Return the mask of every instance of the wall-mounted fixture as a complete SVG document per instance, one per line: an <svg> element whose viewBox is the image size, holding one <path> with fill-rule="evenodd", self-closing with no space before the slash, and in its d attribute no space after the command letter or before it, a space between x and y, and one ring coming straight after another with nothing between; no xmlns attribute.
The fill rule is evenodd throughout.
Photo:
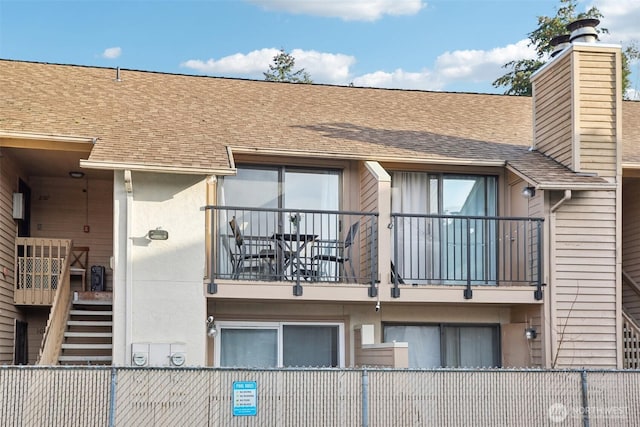
<svg viewBox="0 0 640 427"><path fill-rule="evenodd" d="M70 177L75 179L79 179L84 178L85 174L84 172L80 171L70 171L69 174Z"/></svg>
<svg viewBox="0 0 640 427"><path fill-rule="evenodd" d="M154 230L149 230L148 234L148 238L151 240L167 240L168 238L168 231L158 228Z"/></svg>
<svg viewBox="0 0 640 427"><path fill-rule="evenodd" d="M25 202L24 193L13 193L13 202L12 215L13 219L20 220L24 220L25 210Z"/></svg>
<svg viewBox="0 0 640 427"><path fill-rule="evenodd" d="M527 340L532 340L536 338L537 336L537 332L535 328L530 327L525 329L525 336Z"/></svg>
<svg viewBox="0 0 640 427"><path fill-rule="evenodd" d="M526 198L531 198L535 196L536 190L535 192L535 187L531 186L525 186L522 191L522 195Z"/></svg>
<svg viewBox="0 0 640 427"><path fill-rule="evenodd" d="M212 338L216 336L217 332L216 325L215 327L214 321L214 317L209 315L206 321L206 332L208 337Z"/></svg>

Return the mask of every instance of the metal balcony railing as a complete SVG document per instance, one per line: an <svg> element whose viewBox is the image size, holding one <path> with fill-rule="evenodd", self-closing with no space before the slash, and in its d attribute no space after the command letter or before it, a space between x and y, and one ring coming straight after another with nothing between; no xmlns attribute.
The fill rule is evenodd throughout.
<svg viewBox="0 0 640 427"><path fill-rule="evenodd" d="M212 278L248 281L281 281L323 283L350 283L373 284L377 276L377 214L361 212L255 208L220 206L206 206L210 212L214 246L210 269Z"/></svg>
<svg viewBox="0 0 640 427"><path fill-rule="evenodd" d="M469 291L464 293L466 298L471 298L471 286L488 285L528 285L537 286L540 292L542 272L542 218L532 218L447 215L425 215L392 213L393 234L392 241L392 275L395 288L401 284L424 285L428 284L445 285L466 285ZM536 298L541 297L541 293L536 292Z"/></svg>

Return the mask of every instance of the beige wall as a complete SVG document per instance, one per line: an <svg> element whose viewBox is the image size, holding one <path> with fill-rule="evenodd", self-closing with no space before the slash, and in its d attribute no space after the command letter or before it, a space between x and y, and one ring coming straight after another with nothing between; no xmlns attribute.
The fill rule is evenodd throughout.
<svg viewBox="0 0 640 427"><path fill-rule="evenodd" d="M251 300L236 302L213 299L209 299L207 306L207 313L214 316L216 321L259 321L336 322L344 323L346 343L345 362L347 366L354 366L357 342L353 331L361 325L374 325L374 343L383 343L382 328L383 323L470 323L506 325L514 321L521 322L524 314L514 313L512 307L492 305L450 305L404 304L382 301L380 311L375 311L375 300L368 304L328 304L305 302L282 303L273 301L267 303ZM534 316L541 309L537 306L527 309L532 323L535 324ZM214 354L214 342L209 338L208 343L210 354ZM539 357L532 353L529 358L534 361L526 366L534 365ZM529 344L525 346L522 350L529 356ZM520 344L511 343L512 347Z"/></svg>
<svg viewBox="0 0 640 427"><path fill-rule="evenodd" d="M33 237L51 237L72 239L74 246L86 246L90 248L88 260L89 267L95 265L100 265L106 268L107 289L112 289L113 276L110 267L110 258L113 252L113 185L112 180L95 180L64 178L36 177L31 179L32 191L32 222L31 233ZM89 283L90 271L87 271L87 282ZM89 231L85 232L84 226L89 226Z"/></svg>
<svg viewBox="0 0 640 427"><path fill-rule="evenodd" d="M546 261L545 281L548 285L545 291L545 304L541 322L546 335L542 349L547 366L613 368L621 366L622 345L620 312L622 299L621 282L621 205L620 118L617 114L621 106L620 48L595 44L573 44L531 77L534 87L534 141L537 149L575 171L590 173L605 178L601 191L547 191L538 201L536 210L540 211L540 201L546 200L542 212L549 215L545 227L549 250Z"/></svg>
<svg viewBox="0 0 640 427"><path fill-rule="evenodd" d="M204 176L146 173L132 173L132 191L128 201L122 173L117 173L114 186L115 204L115 228L116 232L115 257L116 274L114 292L114 365L130 365L131 343L182 343L186 345L186 365L200 366L205 364L205 299L203 293L203 284L205 261L205 213L202 209L206 200L206 185ZM147 238L148 231L159 228L169 232L168 241L152 241Z"/></svg>
<svg viewBox="0 0 640 427"><path fill-rule="evenodd" d="M586 45L574 45L549 63L539 72L532 77L534 85L534 141L537 149L575 171L596 173L600 176L614 178L620 174L620 154L617 143L620 135L620 123L617 114L621 107L621 90L617 82L621 82L620 65L620 47L605 47L595 44L590 46Z"/></svg>
<svg viewBox="0 0 640 427"><path fill-rule="evenodd" d="M586 47L576 50L574 62L577 90L574 108L578 114L575 139L579 146L577 171L596 173L600 176L614 178L620 174L620 165L618 147L619 130L620 124L616 117L617 112L621 110L621 89L616 82L621 82L620 71L620 49L600 49Z"/></svg>
<svg viewBox="0 0 640 427"><path fill-rule="evenodd" d="M12 193L18 190L18 177L20 173L15 167L8 152L4 149L0 154L0 287L0 365L13 363L15 319L25 320L18 309L13 305L14 297L13 285L14 275L15 237L17 233L16 223L12 217Z"/></svg>
<svg viewBox="0 0 640 427"><path fill-rule="evenodd" d="M546 71L537 75L532 78L534 99L534 143L537 150L555 159L562 164L570 168L574 168L572 151L573 137L571 114L572 104L572 93L571 89L572 79L570 56L565 55L546 65Z"/></svg>
<svg viewBox="0 0 640 427"><path fill-rule="evenodd" d="M617 225L615 209L616 191L585 191L573 193L572 198L564 203L551 218L552 260L552 279L547 291L551 293L551 331L553 351L551 365L558 367L572 367L579 366L599 368L613 368L617 366L617 304L618 282L616 241ZM551 203L558 201L552 198Z"/></svg>

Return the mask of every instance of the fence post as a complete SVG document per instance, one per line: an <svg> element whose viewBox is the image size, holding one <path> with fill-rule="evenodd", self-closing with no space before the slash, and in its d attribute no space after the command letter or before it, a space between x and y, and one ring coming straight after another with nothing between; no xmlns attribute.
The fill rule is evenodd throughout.
<svg viewBox="0 0 640 427"><path fill-rule="evenodd" d="M362 377L362 427L368 427L369 423L368 416L368 400L369 382L367 370L363 368Z"/></svg>
<svg viewBox="0 0 640 427"><path fill-rule="evenodd" d="M116 403L115 405L116 399L117 371L115 367L112 367L111 372L111 396L109 412L109 427L115 427L115 411Z"/></svg>
<svg viewBox="0 0 640 427"><path fill-rule="evenodd" d="M590 425L589 411L588 394L587 396L588 389L587 374L586 370L582 370L581 374L582 392L582 403L583 425L585 427L589 427Z"/></svg>

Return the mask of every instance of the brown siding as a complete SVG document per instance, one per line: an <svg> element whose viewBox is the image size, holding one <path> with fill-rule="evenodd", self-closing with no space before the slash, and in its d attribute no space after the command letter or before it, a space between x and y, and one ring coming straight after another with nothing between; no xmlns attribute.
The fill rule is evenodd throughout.
<svg viewBox="0 0 640 427"><path fill-rule="evenodd" d="M636 283L640 283L640 222L637 215L640 211L640 178L625 178L623 184L623 239L622 243L623 257L623 269Z"/></svg>
<svg viewBox="0 0 640 427"><path fill-rule="evenodd" d="M18 171L14 168L9 154L4 151L0 157L0 365L13 363L15 319L22 319L21 315L14 305L13 280L16 224L12 217L12 193L17 190ZM6 267L8 274L3 274Z"/></svg>
<svg viewBox="0 0 640 427"><path fill-rule="evenodd" d="M363 212L378 212L379 199L378 182L375 176L372 175L366 167L362 166L360 169L360 198L361 202L360 209ZM370 256L364 256L359 259L361 259L359 276L362 277L366 277L366 272L371 270L371 262L374 261ZM360 233L361 241L360 250L362 254L366 253L365 241L366 233Z"/></svg>
<svg viewBox="0 0 640 427"><path fill-rule="evenodd" d="M572 80L570 57L566 56L551 65L553 72L548 72L541 76L535 81L534 98L534 108L535 112L534 123L534 139L537 149L544 154L553 158L569 168L573 168L572 147L572 122L571 118L572 104L571 84Z"/></svg>
<svg viewBox="0 0 640 427"><path fill-rule="evenodd" d="M616 125L616 102L618 89L615 82L616 72L616 54L612 52L579 52L578 60L579 104L580 171L592 172L605 177L616 177L617 165L617 157L616 144L617 138Z"/></svg>
<svg viewBox="0 0 640 427"><path fill-rule="evenodd" d="M51 237L72 239L75 246L90 246L88 265L101 265L107 267L107 288L112 289L112 275L109 267L113 249L113 185L111 180L77 180L69 178L45 178L39 177L33 179L32 227L32 236L37 237ZM90 226L89 233L84 232L84 225ZM87 281L91 273L87 271Z"/></svg>
<svg viewBox="0 0 640 427"><path fill-rule="evenodd" d="M556 302L554 310L557 319L556 330L559 351L555 367L583 366L588 367L616 367L616 217L615 213L616 195L615 191L601 191L597 192L574 192L573 198L564 203L558 210L556 215L555 242L555 279L551 286Z"/></svg>

